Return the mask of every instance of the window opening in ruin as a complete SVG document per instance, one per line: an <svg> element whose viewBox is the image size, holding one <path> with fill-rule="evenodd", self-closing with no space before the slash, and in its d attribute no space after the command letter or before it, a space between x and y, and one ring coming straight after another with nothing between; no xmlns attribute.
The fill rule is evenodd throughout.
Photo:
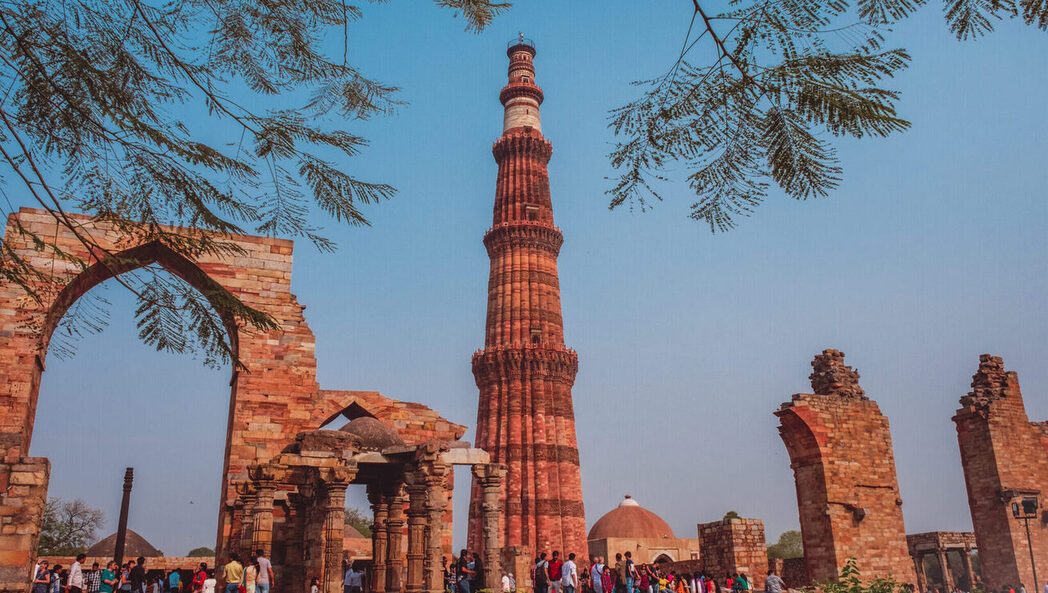
<svg viewBox="0 0 1048 593"><path fill-rule="evenodd" d="M522 82L526 83L530 83L530 78L526 76L525 76L523 77L522 78Z"/></svg>
<svg viewBox="0 0 1048 593"><path fill-rule="evenodd" d="M526 220L531 221L538 221L539 210L537 206L529 205L525 207Z"/></svg>
<svg viewBox="0 0 1048 593"><path fill-rule="evenodd" d="M541 333L542 333L540 328L532 328L530 332L531 334L531 340L532 344L539 344L541 340Z"/></svg>

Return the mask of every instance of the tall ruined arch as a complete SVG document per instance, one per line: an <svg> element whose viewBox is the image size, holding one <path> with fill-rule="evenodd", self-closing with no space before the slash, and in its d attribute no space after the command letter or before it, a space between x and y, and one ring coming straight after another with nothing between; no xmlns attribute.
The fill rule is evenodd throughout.
<svg viewBox="0 0 1048 593"><path fill-rule="evenodd" d="M459 440L466 428L450 422L423 404L394 400L375 391L321 390L316 379L315 339L303 314L304 308L291 291L292 241L245 235L221 235L214 238L236 245L237 255L205 254L191 261L158 243L136 243L112 224L83 215L69 214L80 234L86 233L107 253L120 255L101 261L46 211L24 208L8 216L4 245L43 273L42 301L31 300L20 287L0 281L0 374L0 524L0 591L22 591L35 561L43 508L47 495L50 467L48 459L28 457L41 377L51 336L67 309L93 287L107 279L149 264L158 264L208 297L223 287L247 305L272 317L277 327L266 330L238 327L219 301L209 299L226 324L230 345L242 364L232 375L229 419L217 525L216 552L238 548L245 525L236 511L244 506L237 489L248 477L248 467L274 459L304 431L313 431L341 415L348 418L365 412L394 428L408 445ZM57 249L88 263L85 268L51 255ZM449 548L451 510L447 509L445 539ZM169 233L196 233L200 231L169 227ZM43 247L23 229L46 241Z"/></svg>

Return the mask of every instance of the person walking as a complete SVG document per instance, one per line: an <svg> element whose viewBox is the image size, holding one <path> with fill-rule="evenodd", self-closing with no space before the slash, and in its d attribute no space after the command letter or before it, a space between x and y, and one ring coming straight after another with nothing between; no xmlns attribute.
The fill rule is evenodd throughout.
<svg viewBox="0 0 1048 593"><path fill-rule="evenodd" d="M550 576L548 568L548 563L546 559L547 555L545 552L542 552L536 562L534 568L534 587L535 593L548 593L550 581Z"/></svg>
<svg viewBox="0 0 1048 593"><path fill-rule="evenodd" d="M263 549L256 549L256 560L258 567L258 576L256 582L256 589L257 593L270 593L271 588L275 587L275 577L270 559L265 556Z"/></svg>
<svg viewBox="0 0 1048 593"><path fill-rule="evenodd" d="M344 577L344 593L363 593L363 583L364 571L358 571L355 563L351 563Z"/></svg>
<svg viewBox="0 0 1048 593"><path fill-rule="evenodd" d="M563 562L559 557L559 551L555 550L552 553L552 557L548 565L548 572L550 581L550 585L554 593L563 593L563 579L562 570Z"/></svg>
<svg viewBox="0 0 1048 593"><path fill-rule="evenodd" d="M597 556L590 569L590 582L594 593L605 593L603 586L603 580L602 576L605 568L602 562L602 557Z"/></svg>
<svg viewBox="0 0 1048 593"><path fill-rule="evenodd" d="M578 570L575 561L575 553L569 553L567 561L560 567L561 577L562 593L576 593L579 587Z"/></svg>
<svg viewBox="0 0 1048 593"><path fill-rule="evenodd" d="M145 558L141 556L138 557L136 562L131 563L130 578L132 593L146 593Z"/></svg>
<svg viewBox="0 0 1048 593"><path fill-rule="evenodd" d="M85 575L85 586L87 593L100 593L101 577L102 572L99 568L99 564L96 562L92 564L92 568Z"/></svg>
<svg viewBox="0 0 1048 593"><path fill-rule="evenodd" d="M239 593L239 586L243 580L244 570L242 565L239 560L239 555L235 552L229 553L229 560L223 569L224 593Z"/></svg>
<svg viewBox="0 0 1048 593"><path fill-rule="evenodd" d="M118 565L114 560L107 563L106 569L100 574L100 593L114 593L114 591L118 585L119 578L117 575Z"/></svg>
<svg viewBox="0 0 1048 593"><path fill-rule="evenodd" d="M776 573L775 569L769 569L765 584L765 593L782 593L786 588L784 581Z"/></svg>
<svg viewBox="0 0 1048 593"><path fill-rule="evenodd" d="M49 588L50 580L49 562L46 560L40 560L35 567L32 585L32 593L47 593Z"/></svg>
<svg viewBox="0 0 1048 593"><path fill-rule="evenodd" d="M245 566L244 573L244 579L245 593L255 593L256 589L258 572L257 559L256 557L252 556L249 563Z"/></svg>
<svg viewBox="0 0 1048 593"><path fill-rule="evenodd" d="M68 581L69 593L83 593L85 586L84 581L84 577L81 563L86 559L86 554L82 553L77 555L75 560L69 570L69 576Z"/></svg>

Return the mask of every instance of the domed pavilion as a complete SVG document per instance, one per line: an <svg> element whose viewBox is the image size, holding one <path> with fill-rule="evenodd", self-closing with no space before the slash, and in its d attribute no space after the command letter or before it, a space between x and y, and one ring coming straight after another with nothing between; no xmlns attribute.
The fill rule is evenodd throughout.
<svg viewBox="0 0 1048 593"><path fill-rule="evenodd" d="M620 503L597 520L590 529L588 536L588 551L591 556L602 556L613 564L616 553L631 552L634 561L639 564L655 562L672 562L699 558L700 547L698 538L678 538L667 523L655 513L643 507L627 494Z"/></svg>

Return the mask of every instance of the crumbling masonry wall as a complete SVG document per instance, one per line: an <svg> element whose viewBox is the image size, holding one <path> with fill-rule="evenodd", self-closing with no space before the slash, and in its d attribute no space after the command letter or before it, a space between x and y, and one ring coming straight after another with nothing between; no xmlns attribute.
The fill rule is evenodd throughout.
<svg viewBox="0 0 1048 593"><path fill-rule="evenodd" d="M863 578L891 577L902 583L916 583L915 571L908 552L888 419L880 412L876 403L866 397L858 382L859 374L844 363L844 353L829 348L814 358L810 377L814 394L796 394L775 413L780 419L779 431L788 451L795 477L802 535L810 581L835 580L849 557L856 557Z"/></svg>
<svg viewBox="0 0 1048 593"><path fill-rule="evenodd" d="M714 577L719 578L726 574L746 574L750 581L762 587L768 572L768 559L763 521L759 519L733 518L698 525L698 531L703 569Z"/></svg>
<svg viewBox="0 0 1048 593"><path fill-rule="evenodd" d="M292 241L255 236L225 235L217 237L242 251L236 256L202 255L192 262L159 243L142 243L111 225L82 215L70 214L79 231L119 257L100 260L74 234L45 211L24 208L8 217L4 243L41 273L35 286L43 302L28 299L22 289L10 283L0 283L0 390L0 593L25 590L34 561L48 480L48 460L28 457L40 384L51 334L69 307L94 286L112 277L148 265L160 265L207 296L223 286L246 304L270 315L278 326L269 332L240 327L217 303L216 312L225 320L230 342L245 368L233 372L216 545L219 556L230 539L238 540L242 530L238 520L235 482L246 478L248 464L271 460L301 432L317 429L341 415L370 414L392 425L408 445L430 440L457 440L466 428L450 423L423 405L395 401L374 392L320 390L316 380L315 339L303 315L304 308L291 292ZM83 268L38 246L23 229L47 240L62 251L78 257L88 265ZM187 229L169 228L173 232L189 233Z"/></svg>
<svg viewBox="0 0 1048 593"><path fill-rule="evenodd" d="M1020 582L1032 591L1034 581L1031 563L1031 550L1027 540L1024 522L1013 517L1011 503L1026 497L1037 497L1041 505L1037 517L1029 521L1030 539L1042 586L1048 569L1048 524L1044 506L1048 499L1048 435L1045 423L1031 423L1027 416L1016 372L1005 370L1001 357L983 354L971 384L972 391L960 399L961 406L954 417L984 585L985 590L996 590L1009 585L1018 589Z"/></svg>

